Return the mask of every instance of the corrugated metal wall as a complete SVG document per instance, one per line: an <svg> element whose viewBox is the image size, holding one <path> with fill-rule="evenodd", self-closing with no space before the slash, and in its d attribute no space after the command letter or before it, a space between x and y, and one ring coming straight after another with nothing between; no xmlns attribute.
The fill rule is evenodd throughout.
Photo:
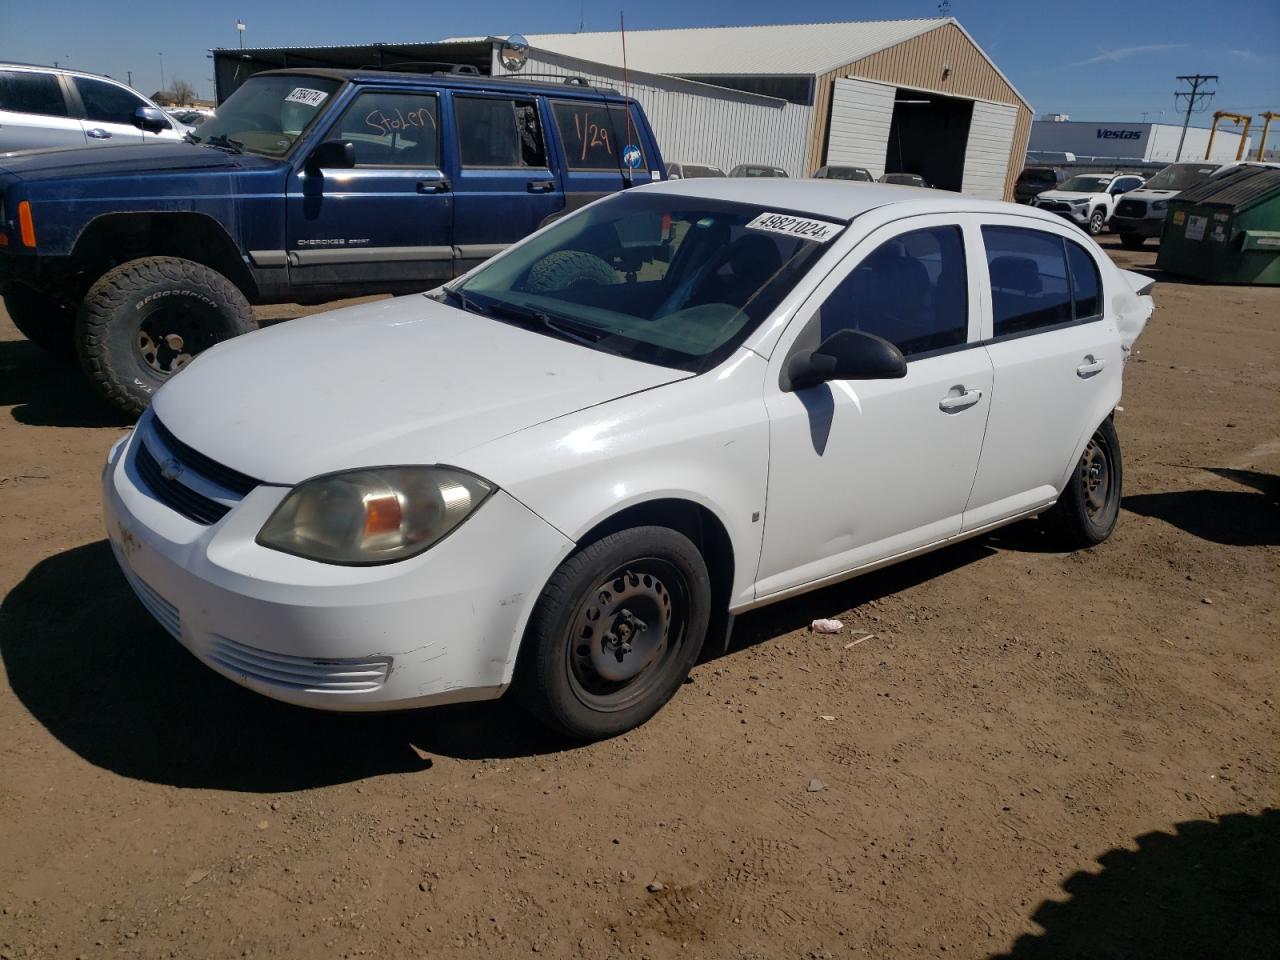
<svg viewBox="0 0 1280 960"><path fill-rule="evenodd" d="M1011 105L995 104L984 101L974 101L964 162L962 193L990 199L1002 199L1010 162L1009 150L1017 119L1017 108Z"/></svg>
<svg viewBox="0 0 1280 960"><path fill-rule="evenodd" d="M864 167L877 179L885 172L886 146L893 116L896 87L862 80L840 79L834 82L830 119L830 128L825 163Z"/></svg>
<svg viewBox="0 0 1280 960"><path fill-rule="evenodd" d="M814 122L809 147L809 168L817 168L824 153L835 79L848 77L877 81L916 89L1016 106L1019 115L1014 126L1004 193L1005 199L1011 199L1014 181L1024 164L1032 117L1031 110L961 29L949 23L875 54L858 60L818 77L814 111ZM944 79L944 64L951 67L949 75Z"/></svg>
<svg viewBox="0 0 1280 960"><path fill-rule="evenodd" d="M677 161L714 165L727 172L738 163L751 162L782 166L791 177L805 176L812 107L671 77L630 71L628 93L642 105L655 132L664 157L668 162ZM623 71L603 64L566 57L532 48L526 65L519 75L538 73L560 76L582 76L592 83L623 90ZM494 51L493 74L505 74Z"/></svg>

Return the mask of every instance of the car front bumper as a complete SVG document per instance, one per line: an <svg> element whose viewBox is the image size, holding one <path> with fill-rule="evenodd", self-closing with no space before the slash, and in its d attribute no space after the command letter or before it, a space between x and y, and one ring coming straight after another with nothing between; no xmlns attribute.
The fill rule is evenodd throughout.
<svg viewBox="0 0 1280 960"><path fill-rule="evenodd" d="M291 488L260 484L219 521L207 526L188 519L155 498L137 469L135 452L148 418L113 449L103 473L105 523L113 551L130 585L153 617L203 663L239 684L276 699L313 708L354 711L397 709L499 697L511 681L520 636L546 579L574 544L508 494L498 491L446 539L424 553L398 563L358 567L323 564L260 547L254 540L262 525Z"/></svg>
<svg viewBox="0 0 1280 960"><path fill-rule="evenodd" d="M1055 213L1082 226L1088 223L1091 208L1087 205L1072 206L1058 202L1035 202L1034 205L1049 212Z"/></svg>

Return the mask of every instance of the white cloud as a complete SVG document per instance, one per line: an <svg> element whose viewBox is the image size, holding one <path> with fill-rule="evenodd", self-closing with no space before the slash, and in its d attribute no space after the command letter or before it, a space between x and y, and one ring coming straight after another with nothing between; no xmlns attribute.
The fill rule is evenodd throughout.
<svg viewBox="0 0 1280 960"><path fill-rule="evenodd" d="M1187 46L1184 42L1174 44L1152 44L1121 47L1103 51L1093 57L1067 65L1073 67L1111 62L1116 62L1147 54L1183 48Z"/></svg>

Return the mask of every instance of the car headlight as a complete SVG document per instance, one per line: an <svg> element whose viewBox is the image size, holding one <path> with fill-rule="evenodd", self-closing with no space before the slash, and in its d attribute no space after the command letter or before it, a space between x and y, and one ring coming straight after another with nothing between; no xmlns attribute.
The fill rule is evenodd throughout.
<svg viewBox="0 0 1280 960"><path fill-rule="evenodd" d="M1162 211L1167 210L1168 202L1164 200L1153 201L1150 208L1154 211Z"/></svg>
<svg viewBox="0 0 1280 960"><path fill-rule="evenodd" d="M1073 205L1084 205L1089 202L1089 198L1070 198L1069 203Z"/></svg>
<svg viewBox="0 0 1280 960"><path fill-rule="evenodd" d="M471 514L496 488L491 484L461 470L437 466L402 466L359 469L313 478L294 487L263 526L256 539L262 546L318 561L346 565L369 565L398 561L421 553L445 537Z"/></svg>

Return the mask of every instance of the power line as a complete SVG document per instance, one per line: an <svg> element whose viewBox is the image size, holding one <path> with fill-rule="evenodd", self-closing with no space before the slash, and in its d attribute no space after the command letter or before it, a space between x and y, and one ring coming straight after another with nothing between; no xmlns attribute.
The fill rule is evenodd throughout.
<svg viewBox="0 0 1280 960"><path fill-rule="evenodd" d="M1195 75L1180 75L1176 79L1189 85L1189 90L1175 91L1175 105L1181 100L1186 101L1186 110L1177 152L1175 162L1179 162L1192 112L1203 112L1207 107L1207 101L1213 97L1217 90L1201 91L1201 86L1210 81L1217 82L1219 78L1215 75ZM1199 106L1202 100L1206 102L1204 107Z"/></svg>

